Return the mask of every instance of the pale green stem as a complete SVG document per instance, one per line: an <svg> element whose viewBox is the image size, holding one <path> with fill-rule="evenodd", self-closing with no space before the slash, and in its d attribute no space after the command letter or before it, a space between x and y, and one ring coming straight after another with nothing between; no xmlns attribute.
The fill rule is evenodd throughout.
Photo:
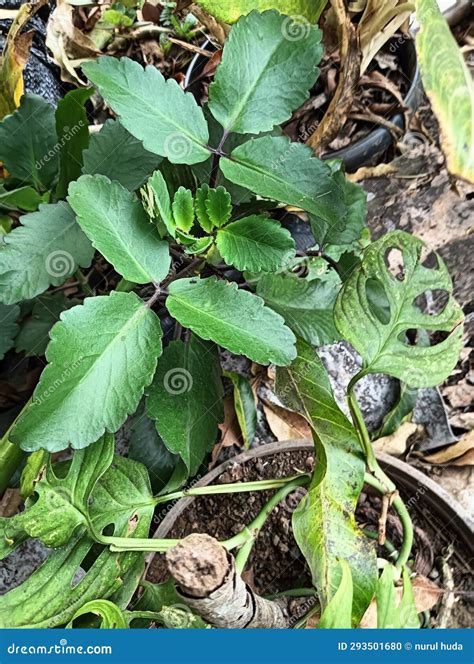
<svg viewBox="0 0 474 664"><path fill-rule="evenodd" d="M0 495L8 488L11 479L27 454L21 449L19 445L12 443L9 439L10 434L14 426L20 417L29 405L31 401L31 398L23 407L19 414L0 440Z"/></svg>

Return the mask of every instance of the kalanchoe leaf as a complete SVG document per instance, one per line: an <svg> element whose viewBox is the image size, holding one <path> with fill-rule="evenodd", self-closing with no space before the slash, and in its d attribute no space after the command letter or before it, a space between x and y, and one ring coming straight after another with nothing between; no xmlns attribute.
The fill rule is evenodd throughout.
<svg viewBox="0 0 474 664"><path fill-rule="evenodd" d="M323 219L330 225L343 223L347 216L347 207L344 190L333 174L330 166L315 157L309 147L300 143L293 143L286 137L265 136L260 138L253 139L235 149L231 154L231 159L224 158L219 162L223 173L229 180L247 188L258 195L298 207Z"/></svg>
<svg viewBox="0 0 474 664"><path fill-rule="evenodd" d="M273 363L283 365L291 362L295 355L295 338L292 332L285 326L282 318L270 309L264 306L262 299L246 291L238 290L237 285L211 277L204 279L179 279L169 285L169 296L166 302L170 314L185 327L192 329L201 338L214 341L234 353L245 355L256 362L263 364Z"/></svg>
<svg viewBox="0 0 474 664"><path fill-rule="evenodd" d="M396 231L387 234L365 249L361 265L352 272L336 302L335 311L335 322L342 336L352 344L364 359L363 372L368 373L386 373L398 378L411 387L426 387L433 386L443 381L456 365L461 347L463 312L452 296L452 283L443 261L436 255L436 268L430 269L422 264L423 241L401 231ZM449 332L447 338L431 347L419 345L408 345L406 334L408 330ZM433 314L424 313L415 302L428 291L443 291L448 300L441 312ZM367 287L373 279L382 286L389 311L386 317L381 317L380 308L375 307L368 295ZM387 264L390 254L398 251L403 262L403 273L399 276L392 274Z"/></svg>
<svg viewBox="0 0 474 664"><path fill-rule="evenodd" d="M100 175L83 175L78 181L70 184L68 201L76 213L78 223L95 246L125 279L140 284L152 282L158 283L169 273L170 261L168 244L160 238L156 227L150 224L142 204L134 194L130 192L117 182L111 182L107 177Z"/></svg>
<svg viewBox="0 0 474 664"><path fill-rule="evenodd" d="M167 158L173 163L194 164L208 159L209 152L206 146L209 138L207 125L202 111L197 104L192 95L183 91L174 79L165 79L155 66L148 66L144 69L136 62L126 58L104 56L95 61L86 63L83 67L84 72L118 116L122 125L134 136L143 142L145 149Z"/></svg>
<svg viewBox="0 0 474 664"><path fill-rule="evenodd" d="M143 184L146 179L160 164L162 158L144 148L142 142L136 138L130 133L117 121L109 119L104 124L101 130L91 136L89 148L83 152L84 165L81 173L93 175L99 174L107 176L111 180L115 180L131 191L136 189Z"/></svg>
<svg viewBox="0 0 474 664"><path fill-rule="evenodd" d="M8 304L30 299L43 292L51 285L58 286L64 283L79 267L88 267L91 263L94 251L90 242L77 223L73 212L67 203L60 202L52 205L41 205L38 211L21 217L21 225L0 239L0 300Z"/></svg>
<svg viewBox="0 0 474 664"><path fill-rule="evenodd" d="M347 560L350 566L354 587L352 610L353 624L358 624L373 596L377 577L376 554L372 544L359 529L355 520L355 507L364 482L365 463L357 434L353 426L336 404L325 368L314 350L305 342L298 340L297 345L298 357L290 367L277 369L276 384L276 393L287 406L303 415L312 428L318 462L307 494L293 514L292 522L295 538L311 569L314 584L317 588L323 612L330 603L340 586L342 574L340 560Z"/></svg>
<svg viewBox="0 0 474 664"><path fill-rule="evenodd" d="M30 186L19 187L9 191L5 190L0 184L0 209L11 210L19 210L27 212L32 212L36 211L41 203L46 202L49 198L48 192L42 195L37 192L37 190Z"/></svg>
<svg viewBox="0 0 474 664"><path fill-rule="evenodd" d="M56 133L54 110L50 103L38 96L29 94L22 97L19 108L0 122L0 159L12 177L20 180L22 184L30 183L39 190L50 189L57 175L59 160L58 139Z"/></svg>
<svg viewBox="0 0 474 664"><path fill-rule="evenodd" d="M207 184L203 184L196 192L195 201L195 213L198 221L201 227L205 232L210 233L213 228L213 223L210 218L207 211L206 204L209 191L209 187Z"/></svg>
<svg viewBox="0 0 474 664"><path fill-rule="evenodd" d="M269 130L290 118L292 111L301 106L308 97L310 88L314 85L319 73L317 66L322 56L321 31L307 22L301 27L293 17L282 15L275 11L268 11L261 14L253 10L249 15L241 18L232 29L224 47L222 60L209 91L209 108L214 116L227 132L246 133L258 133ZM299 29L299 39L292 39L294 28ZM246 67L242 67L242 55L245 54Z"/></svg>
<svg viewBox="0 0 474 664"><path fill-rule="evenodd" d="M322 281L318 279L308 281L292 274L268 274L259 279L257 286L257 294L263 298L268 306L283 316L287 325L292 329L295 334L311 344L317 346L335 342L341 338L335 326L333 312L334 304L341 285L336 281Z"/></svg>
<svg viewBox="0 0 474 664"><path fill-rule="evenodd" d="M173 215L175 223L178 228L186 233L190 231L193 225L194 219L194 204L192 192L184 187L180 187L175 194L172 206Z"/></svg>
<svg viewBox="0 0 474 664"><path fill-rule="evenodd" d="M149 200L151 211L155 217L157 216L164 226L167 232L174 238L176 234L176 224L173 216L171 200L166 182L161 171L157 170L149 179L146 185L146 189Z"/></svg>
<svg viewBox="0 0 474 664"><path fill-rule="evenodd" d="M115 432L123 423L128 415L135 411L145 388L151 382L161 350L161 329L158 317L133 293L113 292L109 295L86 299L83 304L63 313L60 320L51 331L51 341L45 357L49 363L42 375L34 394L32 403L18 421L10 437L24 449L31 451L42 448L52 451L64 450L69 444L74 448L85 448L107 431Z"/></svg>
<svg viewBox="0 0 474 664"><path fill-rule="evenodd" d="M215 189L210 188L207 194L207 198L205 204L207 214L214 227L220 228L226 224L230 218L232 213L232 208L231 197L224 187L220 186Z"/></svg>
<svg viewBox="0 0 474 664"><path fill-rule="evenodd" d="M216 241L220 254L228 265L233 265L241 271L264 272L271 272L284 266L295 256L295 244L289 231L281 227L279 223L260 215L255 215L238 220L229 224L217 232Z"/></svg>
<svg viewBox="0 0 474 664"><path fill-rule="evenodd" d="M14 346L14 340L18 332L19 328L17 321L20 315L20 308L15 305L9 306L0 303L0 360L4 358L5 353Z"/></svg>
<svg viewBox="0 0 474 664"><path fill-rule="evenodd" d="M223 421L223 392L217 346L192 334L187 342L173 341L168 345L159 361L154 381L148 389L148 396L146 404L148 415L155 421L157 430L169 451L180 455L186 465L189 475L195 475L203 461L216 442L219 423Z"/></svg>
<svg viewBox="0 0 474 664"><path fill-rule="evenodd" d="M197 239L194 243L189 245L184 249L185 253L193 255L198 255L202 254L208 250L211 246L213 242L213 237L203 237Z"/></svg>

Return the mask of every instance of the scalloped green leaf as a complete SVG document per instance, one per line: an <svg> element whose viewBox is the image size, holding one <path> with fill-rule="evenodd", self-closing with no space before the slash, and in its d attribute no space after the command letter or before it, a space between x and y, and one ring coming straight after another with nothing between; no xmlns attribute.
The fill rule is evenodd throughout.
<svg viewBox="0 0 474 664"><path fill-rule="evenodd" d="M346 560L350 566L354 591L352 606L352 625L357 625L364 614L374 594L377 578L377 568L375 547L359 528L355 519L355 508L364 483L365 461L357 434L353 426L336 404L325 368L315 351L305 341L297 340L298 357L291 366L276 370L276 393L288 407L304 416L312 428L318 462L307 494L293 513L292 522L295 538L310 567L314 585L317 589L323 613L336 595L342 580L341 560Z"/></svg>
<svg viewBox="0 0 474 664"><path fill-rule="evenodd" d="M195 197L195 212L198 222L203 230L209 234L213 228L213 223L210 218L206 206L209 190L209 186L205 183L197 189Z"/></svg>
<svg viewBox="0 0 474 664"><path fill-rule="evenodd" d="M222 186L220 186L215 189L211 188L208 189L205 205L208 216L214 227L220 228L228 222L232 213L232 209L231 194Z"/></svg>
<svg viewBox="0 0 474 664"><path fill-rule="evenodd" d="M283 15L272 10L261 13L254 11L240 19L233 27L223 49L222 59L209 90L209 109L227 133L233 132L242 134L268 131L290 118L293 111L301 106L306 101L319 73L318 67L323 51L321 44L321 31L307 22L302 22L300 17ZM242 66L243 53L246 65Z"/></svg>
<svg viewBox="0 0 474 664"><path fill-rule="evenodd" d="M46 290L50 286L60 286L80 267L88 267L92 260L94 252L92 245L77 223L73 211L65 201L54 204L41 204L38 211L21 217L21 225L0 239L0 301L10 304L33 298Z"/></svg>
<svg viewBox="0 0 474 664"><path fill-rule="evenodd" d="M202 111L192 95L184 92L173 78L166 80L156 67L150 65L144 68L136 62L125 57L119 59L108 56L102 56L96 60L83 65L83 72L96 87L115 113L119 116L121 124L134 136L142 142L146 150L168 158L173 163L192 164L207 160L209 156L207 145L209 137L207 124Z"/></svg>
<svg viewBox="0 0 474 664"><path fill-rule="evenodd" d="M169 272L171 261L167 242L161 240L156 226L150 223L142 204L135 195L126 189L118 182L112 182L104 175L83 175L79 180L70 184L68 201L76 214L78 223L94 245L125 279L138 284L159 283Z"/></svg>
<svg viewBox="0 0 474 664"><path fill-rule="evenodd" d="M436 254L436 268L431 269L422 265L423 242L409 234L401 231L395 231L387 234L366 248L361 264L350 275L336 301L335 310L336 325L342 336L363 356L363 373L386 373L401 380L410 387L429 387L439 384L450 374L457 362L462 342L463 312L453 297L452 281L442 259ZM406 336L407 330L435 331L449 333L446 339L432 346L408 345ZM433 314L425 313L414 302L429 291L443 291L448 300L441 312ZM387 304L387 314L383 315L370 299L368 287L376 282L383 290ZM399 252L403 263L402 278L392 273L387 265L387 256L395 250Z"/></svg>
<svg viewBox="0 0 474 664"><path fill-rule="evenodd" d="M295 336L284 324L282 317L265 306L262 299L247 291L239 290L236 284L210 277L203 279L182 279L174 281L169 287L169 296L166 302L170 314L183 326L191 329L201 338L213 341L236 354L242 354L261 364L274 363L278 365L288 364L295 356Z"/></svg>
<svg viewBox="0 0 474 664"><path fill-rule="evenodd" d="M60 320L51 331L51 341L46 351L47 366L34 393L31 404L17 422L11 434L11 440L26 450L33 451L42 448L52 451L64 450L69 444L74 448L83 448L97 440L105 431L116 432L128 415L135 412L145 388L150 384L162 349L162 332L158 317L133 293L112 292L109 296L87 298L82 306L77 306L63 313Z"/></svg>
<svg viewBox="0 0 474 664"><path fill-rule="evenodd" d="M222 257L228 265L232 265L242 271L247 270L253 272L271 272L284 266L295 256L295 243L290 233L277 222L261 215L252 215L229 224L217 232L216 241L217 247Z"/></svg>
<svg viewBox="0 0 474 664"><path fill-rule="evenodd" d="M190 231L193 225L194 219L194 202L192 192L188 189L182 186L181 185L176 192L173 199L172 210L175 223L178 228L186 233Z"/></svg>

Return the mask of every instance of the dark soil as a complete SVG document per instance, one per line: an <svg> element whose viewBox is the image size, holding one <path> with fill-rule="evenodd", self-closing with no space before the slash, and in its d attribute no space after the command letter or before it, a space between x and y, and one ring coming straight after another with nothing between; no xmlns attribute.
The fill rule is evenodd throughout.
<svg viewBox="0 0 474 664"><path fill-rule="evenodd" d="M311 587L310 573L292 534L291 516L305 490L299 489L284 500L273 512L259 535L245 572L245 578L260 595L268 595L296 588ZM468 554L456 540L454 532L432 514L423 509L422 496L408 495L402 491L402 495L409 504L416 531L412 569L443 587L443 561L448 564L453 576L453 587L464 594L457 595L454 609L450 609L449 626L466 627L472 623L469 613L469 596L463 593L470 590L468 579L473 577ZM166 537L181 538L195 532L207 533L222 541L240 532L257 514L273 493L269 491L246 494L232 494L195 498L180 516ZM240 465L229 461L226 470L215 483L243 482L284 477L311 470L315 460L309 451L281 453L269 458L252 459ZM367 492L362 494L356 517L364 528L376 531L380 509L380 498ZM147 577L150 581L161 582L168 578L163 555L158 554L151 563ZM387 521L387 538L398 548L401 542L401 523L392 510ZM441 599L431 616L431 626L437 626L436 613L443 603ZM387 557L386 549L378 546L378 557Z"/></svg>

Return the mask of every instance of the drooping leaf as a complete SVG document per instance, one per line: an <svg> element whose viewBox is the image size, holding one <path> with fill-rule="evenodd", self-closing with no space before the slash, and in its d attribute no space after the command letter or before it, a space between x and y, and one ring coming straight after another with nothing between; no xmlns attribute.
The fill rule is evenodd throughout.
<svg viewBox="0 0 474 664"><path fill-rule="evenodd" d="M76 611L66 627L73 628L73 622L78 618L92 613L100 618L100 629L126 629L128 625L126 618L122 610L116 605L108 600L92 600L84 605Z"/></svg>
<svg viewBox="0 0 474 664"><path fill-rule="evenodd" d="M15 348L17 352L25 352L26 356L43 356L50 339L49 333L54 324L58 321L61 313L79 303L77 299L70 299L60 292L53 294L45 294L39 297L35 300L31 314L22 324L15 343Z"/></svg>
<svg viewBox="0 0 474 664"><path fill-rule="evenodd" d="M365 250L361 265L352 272L338 297L335 307L335 322L341 334L363 356L365 373L386 373L400 379L410 387L429 387L442 382L456 365L462 341L462 310L452 296L452 283L446 267L440 257L436 256L437 267L432 269L424 266L422 262L423 242L409 234L401 231L395 231L387 234L372 244ZM367 294L368 280L377 280L384 289L390 312L388 319L380 319L380 310L373 308ZM406 332L413 329L423 331L438 331L449 333L447 338L433 346L409 345L406 341ZM427 291L443 291L448 298L443 310L435 314L424 313L415 301ZM400 278L389 270L387 263L392 251L398 251L403 261L403 272Z"/></svg>
<svg viewBox="0 0 474 664"><path fill-rule="evenodd" d="M0 208L4 208L8 210L15 209L27 212L32 212L36 211L41 203L45 202L43 196L38 193L32 186L25 186L7 191L2 187L0 187Z"/></svg>
<svg viewBox="0 0 474 664"><path fill-rule="evenodd" d="M95 441L106 431L115 432L123 423L128 415L135 411L145 388L151 382L161 350L161 329L158 317L133 293L112 292L110 296L87 298L82 306L77 306L62 314L61 319L51 330L51 340L46 353L48 364L34 393L32 403L18 421L11 434L11 440L30 452L41 447L50 451L58 451L70 445L74 448L83 448Z"/></svg>
<svg viewBox="0 0 474 664"><path fill-rule="evenodd" d="M14 341L19 329L17 322L20 315L20 308L15 305L5 305L0 302L0 360L4 358L5 353L13 347L15 342Z"/></svg>
<svg viewBox="0 0 474 664"><path fill-rule="evenodd" d="M246 291L238 290L237 285L211 277L204 279L182 279L174 281L169 288L169 296L166 302L170 314L184 326L190 328L201 338L214 341L234 353L245 355L254 361L263 364L274 363L278 365L288 364L295 356L295 338L292 332L285 326L282 317L263 305L262 299Z"/></svg>
<svg viewBox="0 0 474 664"><path fill-rule="evenodd" d="M11 176L21 181L21 184L31 184L40 190L50 189L57 174L59 162L59 151L55 125L54 108L40 96L28 94L23 96L19 108L0 122L0 157Z"/></svg>
<svg viewBox="0 0 474 664"><path fill-rule="evenodd" d="M403 567L403 594L400 603L398 600L395 585L395 568L391 565L386 565L381 575L377 585L376 595L377 613L377 629L383 629L388 628L392 629L413 628L420 628L420 622L417 613L410 576L407 568Z"/></svg>
<svg viewBox="0 0 474 664"><path fill-rule="evenodd" d="M116 180L129 190L133 191L143 184L147 177L158 167L162 158L144 148L142 142L125 129L120 122L109 119L105 123L100 131L91 135L89 148L84 151L82 173L93 175L99 174L107 176L111 180Z"/></svg>
<svg viewBox="0 0 474 664"><path fill-rule="evenodd" d="M231 196L222 185L215 189L211 188L208 189L205 205L207 214L210 220L215 227L220 228L227 223L230 218L232 210Z"/></svg>
<svg viewBox="0 0 474 664"><path fill-rule="evenodd" d="M95 246L125 279L140 284L152 282L158 283L169 273L170 263L168 244L160 239L157 229L149 221L141 203L134 194L130 192L117 182L111 182L107 177L100 175L84 175L76 182L70 184L68 201L77 215L78 223Z"/></svg>
<svg viewBox="0 0 474 664"><path fill-rule="evenodd" d="M327 3L327 0L240 0L230 3L225 0L199 0L199 4L207 11L220 20L229 23L233 23L238 20L240 16L247 14L252 10L256 10L262 12L266 10L275 9L294 18L297 22L297 28L294 27L288 37L291 41L302 37L297 36L305 33L309 27L308 22L316 23L319 18L323 10Z"/></svg>
<svg viewBox="0 0 474 664"><path fill-rule="evenodd" d="M240 19L232 29L223 49L222 60L209 91L209 108L214 116L227 132L244 133L258 133L269 130L290 118L292 112L306 101L319 73L317 66L322 56L321 31L307 22L303 24L296 18L281 15L276 11L267 11L261 14L255 10ZM246 66L242 66L243 53L245 58ZM294 33L300 37L294 39Z"/></svg>
<svg viewBox="0 0 474 664"><path fill-rule="evenodd" d="M223 419L223 393L218 352L215 345L192 335L187 342L175 341L168 345L159 361L154 381L148 390L147 413L155 422L157 430L170 452L180 455L186 465L189 475L194 476L207 455L211 450L217 439L218 425Z"/></svg>
<svg viewBox="0 0 474 664"><path fill-rule="evenodd" d="M173 199L172 210L175 223L178 228L186 233L190 231L194 221L194 203L192 193L190 190L184 187L180 187L175 194Z"/></svg>
<svg viewBox="0 0 474 664"><path fill-rule="evenodd" d="M289 231L285 229L277 222L260 215L254 215L239 220L229 224L217 232L216 242L220 253L227 264L232 265L242 271L261 272L268 272L276 270L286 265L295 254L295 243Z"/></svg>
<svg viewBox="0 0 474 664"><path fill-rule="evenodd" d="M339 564L342 570L341 581L339 587L322 614L318 627L321 629L350 629L352 625L352 614L353 584L350 566L346 560L342 559Z"/></svg>
<svg viewBox="0 0 474 664"><path fill-rule="evenodd" d="M420 27L416 37L416 46L424 88L429 98L440 125L442 147L446 157L448 170L455 175L474 183L474 84L469 68L444 16L441 12L436 0L415 0L416 14Z"/></svg>
<svg viewBox="0 0 474 664"><path fill-rule="evenodd" d="M341 286L335 281L324 281L316 279L309 281L292 274L268 274L261 277L257 284L257 294L264 299L266 304L281 315L295 334L311 344L317 346L335 342L341 338L335 326L333 312L334 304Z"/></svg>
<svg viewBox="0 0 474 664"><path fill-rule="evenodd" d="M230 158L221 158L220 165L223 173L229 180L249 189L258 195L298 207L323 219L330 224L341 224L346 221L347 213L344 191L334 176L329 165L314 157L312 150L302 143L293 143L286 137L264 136L247 142L233 151Z"/></svg>
<svg viewBox="0 0 474 664"><path fill-rule="evenodd" d="M176 234L176 226L173 214L171 200L166 182L161 171L157 170L149 179L145 188L146 192L145 195L151 212L154 216L158 216L158 221L162 222L167 232L174 238Z"/></svg>
<svg viewBox="0 0 474 664"><path fill-rule="evenodd" d="M213 227L213 223L210 218L206 207L209 190L209 186L205 183L196 191L195 200L195 211L196 217L200 225L204 231L210 233Z"/></svg>
<svg viewBox="0 0 474 664"><path fill-rule="evenodd" d="M79 88L68 92L64 98L59 101L55 114L56 131L59 148L59 177L56 192L58 198L66 198L69 183L79 178L83 164L83 150L87 149L89 144L89 129L85 105L92 94L93 89Z"/></svg>
<svg viewBox="0 0 474 664"><path fill-rule="evenodd" d="M74 213L65 201L54 204L42 204L38 211L21 217L21 225L0 239L0 300L8 304L30 299L43 292L51 285L58 286L65 282L79 267L88 267L92 260L94 251L90 242L76 222Z"/></svg>
<svg viewBox="0 0 474 664"><path fill-rule="evenodd" d="M249 449L255 437L257 422L257 412L255 398L249 380L243 376L235 372L225 370L224 375L231 380L234 390L234 406L245 447Z"/></svg>
<svg viewBox="0 0 474 664"><path fill-rule="evenodd" d="M357 526L354 514L358 498L364 483L365 462L355 429L336 404L324 366L315 352L305 341L297 340L298 357L290 367L277 369L276 393L288 407L302 414L312 427L318 461L308 493L293 514L292 523L296 540L309 565L323 612L334 597L340 585L342 574L340 560L347 560L350 566L354 589L352 608L352 624L358 624L372 598L377 578L376 556L374 547Z"/></svg>
<svg viewBox="0 0 474 664"><path fill-rule="evenodd" d="M165 80L156 67L150 65L144 69L136 62L126 58L104 56L95 61L86 63L83 67L84 72L118 116L122 125L134 136L142 142L146 150L168 158L172 163L194 164L208 159L210 153L206 147L209 136L207 125L202 111L192 95L183 91L174 79Z"/></svg>

